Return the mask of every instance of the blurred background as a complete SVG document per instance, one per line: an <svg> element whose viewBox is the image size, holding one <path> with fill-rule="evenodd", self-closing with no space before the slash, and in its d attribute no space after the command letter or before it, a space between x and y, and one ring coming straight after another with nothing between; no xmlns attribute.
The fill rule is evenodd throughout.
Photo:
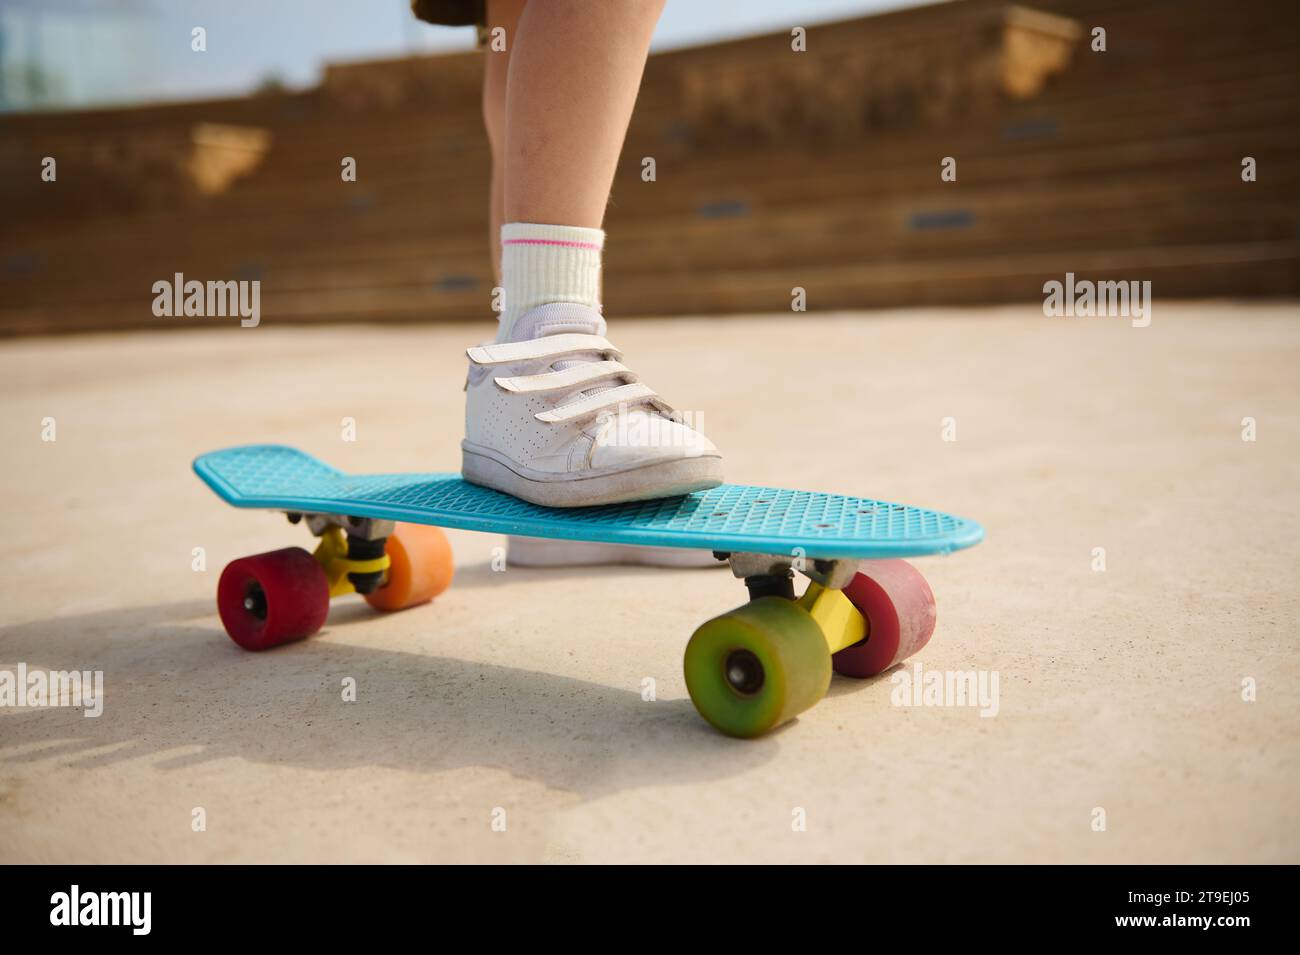
<svg viewBox="0 0 1300 955"><path fill-rule="evenodd" d="M1293 0L954 0L939 2L668 2L628 137L607 222L606 311L614 316L789 311L792 288L806 288L809 310L1041 301L1048 279L1151 280L1156 298L1295 296L1300 289L1300 5ZM161 279L261 279L263 323L487 319L491 286L487 230L488 153L478 105L482 60L471 28L431 27L412 18L405 0L166 2L162 0L0 0L0 335L196 325L152 315L152 283ZM807 27L806 53L791 51L791 28ZM342 157L356 159L357 182L341 180ZM955 159L956 181L940 180L944 158ZM191 30L206 30L206 51L192 50ZM44 158L57 160L57 180L42 180ZM654 180L642 178L645 158L654 158ZM1257 179L1242 180L1248 157Z"/></svg>

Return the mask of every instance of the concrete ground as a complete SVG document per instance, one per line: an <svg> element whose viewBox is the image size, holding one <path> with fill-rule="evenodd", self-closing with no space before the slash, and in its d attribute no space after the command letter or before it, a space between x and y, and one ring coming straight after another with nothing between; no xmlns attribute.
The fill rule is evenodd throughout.
<svg viewBox="0 0 1300 955"><path fill-rule="evenodd" d="M208 329L184 333L12 341L0 344L5 540L0 552L0 669L103 670L104 714L86 719L78 709L0 708L0 862L280 861L1300 862L1300 378L1300 309L1294 305L1158 304L1148 329L1117 319L1046 319L1036 307L614 323L613 335L637 370L680 408L703 412L704 429L725 451L731 480L856 493L940 508L982 520L989 536L976 550L917 561L938 595L939 628L919 659L926 670L997 672L997 716L966 706L893 706L891 676L860 683L836 677L827 699L776 734L748 743L719 736L695 714L681 678L681 652L695 625L743 600L743 587L723 570L675 571L612 567L581 571L491 569L500 538L453 532L458 579L433 606L377 617L356 596L339 602L316 638L260 655L242 652L224 636L213 607L219 570L234 557L310 540L278 516L227 508L188 469L197 452L257 440L291 442L349 470L456 469L462 422L463 349L484 327ZM356 419L357 441L340 440L343 418ZM357 701L343 702L341 683L356 679ZM1243 418L1254 418L1257 440L1243 441ZM206 549L206 570L192 570L194 548Z"/></svg>

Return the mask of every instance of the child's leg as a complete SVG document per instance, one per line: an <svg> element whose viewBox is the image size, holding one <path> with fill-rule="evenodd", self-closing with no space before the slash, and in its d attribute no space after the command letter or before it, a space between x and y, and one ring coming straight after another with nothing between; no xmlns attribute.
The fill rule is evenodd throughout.
<svg viewBox="0 0 1300 955"><path fill-rule="evenodd" d="M508 341L518 318L537 306L558 301L599 308L603 233L600 229L615 170L644 69L650 40L663 0L548 0L527 5L520 16L507 79L504 167L504 219L502 265L505 302L498 339Z"/></svg>
<svg viewBox="0 0 1300 955"><path fill-rule="evenodd" d="M523 12L509 66L505 168L505 222L560 224L595 229L601 228L615 170L644 70L650 39L663 7L663 0L547 0L528 4Z"/></svg>
<svg viewBox="0 0 1300 955"><path fill-rule="evenodd" d="M600 228L614 172L643 71L650 37L663 6L663 0L607 0L599 5L576 3L583 16L575 17L552 0L536 6L547 10L529 14L527 33L519 29L527 0L487 0L487 30L499 27L505 31L505 51L485 50L483 113L492 156L489 238L494 276L500 282L500 227L506 222L553 223ZM547 48L558 32L560 41L576 46L594 38L601 56L586 70L555 67L565 59L563 47ZM522 60L515 96L507 98L509 77L516 60ZM506 123L512 132L512 159L507 173ZM511 183L510 219L506 219L506 180ZM609 29L614 19L611 44L597 31ZM583 95L595 94L588 103L571 94L576 90ZM515 41L520 40L524 56L515 56ZM537 71L545 77L539 84L532 81ZM623 16L625 6L633 16Z"/></svg>
<svg viewBox="0 0 1300 955"><path fill-rule="evenodd" d="M501 227L504 222L505 152L507 86L509 67L520 17L524 10L525 0L488 0L486 8L486 25L489 31L499 27L505 31L506 47L504 51L493 51L490 46L484 50L485 64L483 95L483 116L492 156L489 231L489 245L494 276L497 283L501 281L500 258L501 248L500 243Z"/></svg>
<svg viewBox="0 0 1300 955"><path fill-rule="evenodd" d="M500 280L506 300L495 345L471 349L462 471L466 479L545 505L574 506L677 495L721 483L721 456L709 441L678 418L669 406L617 358L600 311L600 272L604 235L600 226L662 0L547 0L518 6L495 0L488 8L489 27L506 26L508 51L504 71L504 123L500 120L502 63L487 63L484 108L494 155L494 216L502 209ZM516 16L513 37L507 23Z"/></svg>
<svg viewBox="0 0 1300 955"><path fill-rule="evenodd" d="M508 42L504 51L486 51L483 97L483 114L492 156L489 232L493 272L497 284L501 282L500 237L504 220L506 104L509 69L518 23L526 0L487 0L487 28L502 27ZM593 544L584 542L545 540L512 536L508 538L510 563L525 566L576 566L627 563L674 567L721 566L710 554L692 550Z"/></svg>

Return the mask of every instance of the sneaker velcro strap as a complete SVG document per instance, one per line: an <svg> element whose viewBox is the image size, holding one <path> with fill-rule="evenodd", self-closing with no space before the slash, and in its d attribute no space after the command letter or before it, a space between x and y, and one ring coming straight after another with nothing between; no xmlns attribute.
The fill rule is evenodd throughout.
<svg viewBox="0 0 1300 955"><path fill-rule="evenodd" d="M580 363L563 370L527 376L505 377L495 379L496 384L507 391L518 394L531 394L571 390L575 388L613 377L622 377L634 382L638 378L631 370L618 361L608 360L604 361Z"/></svg>
<svg viewBox="0 0 1300 955"><path fill-rule="evenodd" d="M477 365L489 366L545 358L556 358L566 355L588 352L606 353L616 358L621 356L621 352L602 336L578 333L565 333L519 342L495 343L477 346L467 349L468 358Z"/></svg>
<svg viewBox="0 0 1300 955"><path fill-rule="evenodd" d="M549 423L561 423L597 413L607 408L649 399L658 404L656 394L652 388L640 383L633 383L590 395L548 411L535 414L536 419Z"/></svg>

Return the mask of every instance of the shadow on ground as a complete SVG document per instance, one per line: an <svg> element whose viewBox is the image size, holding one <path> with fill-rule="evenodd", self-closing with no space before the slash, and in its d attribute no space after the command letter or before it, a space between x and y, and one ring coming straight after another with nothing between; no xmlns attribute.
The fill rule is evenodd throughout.
<svg viewBox="0 0 1300 955"><path fill-rule="evenodd" d="M589 798L644 785L680 784L743 773L775 756L781 733L745 743L721 736L700 720L688 698L645 703L637 692L549 673L427 654L345 644L320 637L255 655L238 649L218 627L210 600L200 600L157 606L140 606L0 628L0 662L45 669L104 670L104 715L88 719L75 709L16 709L0 717L0 764L57 759L65 766L90 769L144 756L164 770L229 758L321 770L381 765L431 775L463 767L493 767ZM363 605L336 605L321 637L339 638L372 614ZM341 680L357 679L358 702L342 703Z"/></svg>

